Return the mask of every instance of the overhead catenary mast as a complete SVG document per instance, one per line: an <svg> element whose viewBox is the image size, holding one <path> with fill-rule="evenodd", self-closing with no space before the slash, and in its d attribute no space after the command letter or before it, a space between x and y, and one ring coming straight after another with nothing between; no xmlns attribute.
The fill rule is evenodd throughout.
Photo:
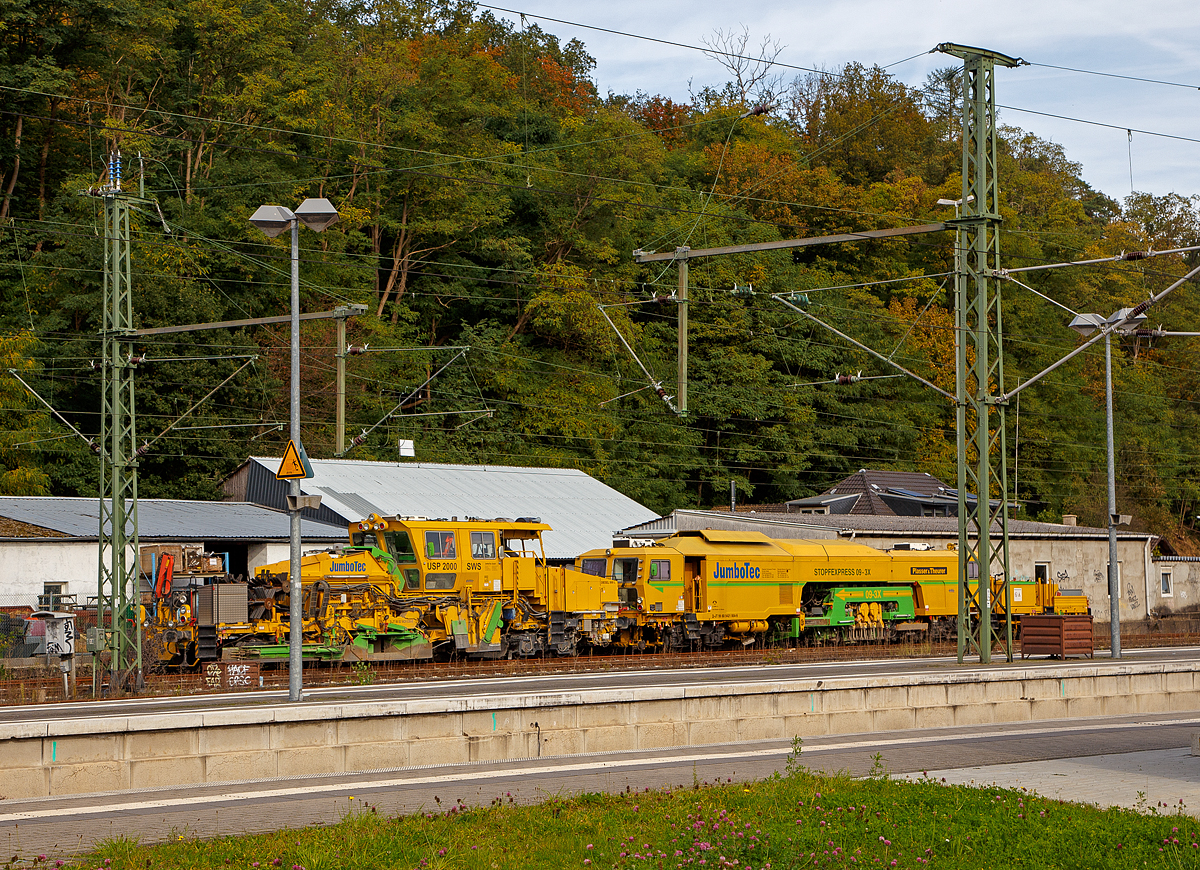
<svg viewBox="0 0 1200 870"><path fill-rule="evenodd" d="M958 658L977 652L981 663L990 663L993 645L1001 645L1008 661L1013 661L1012 605L1009 589L1009 555L1006 414L1007 399L1004 388L999 248L999 191L996 166L997 138L994 80L994 66L1017 67L1026 62L994 51L942 42L937 50L964 60L962 132L962 216L955 219L957 262L955 296L957 472L960 570L958 636ZM1004 631L993 627L993 576L999 577L996 596L1003 599ZM971 573L976 574L977 586L971 590ZM972 610L979 615L972 625Z"/></svg>
<svg viewBox="0 0 1200 870"><path fill-rule="evenodd" d="M139 689L143 683L138 554L136 420L134 398L134 373L137 363L132 349L133 325L130 249L130 210L135 197L122 190L122 165L119 151L110 156L107 183L91 193L103 199L105 232L103 319L101 332L102 362L99 511L99 567L97 591L97 637L91 645L94 653L107 649L110 679ZM93 666L93 691L99 688L101 667Z"/></svg>

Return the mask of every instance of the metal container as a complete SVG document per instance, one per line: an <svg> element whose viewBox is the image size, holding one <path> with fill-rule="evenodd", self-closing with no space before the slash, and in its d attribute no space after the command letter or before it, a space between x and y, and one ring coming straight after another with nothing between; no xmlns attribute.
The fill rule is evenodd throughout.
<svg viewBox="0 0 1200 870"><path fill-rule="evenodd" d="M197 620L199 625L208 626L233 623L244 624L248 622L248 587L246 583L221 583L202 587L198 590L197 603Z"/></svg>

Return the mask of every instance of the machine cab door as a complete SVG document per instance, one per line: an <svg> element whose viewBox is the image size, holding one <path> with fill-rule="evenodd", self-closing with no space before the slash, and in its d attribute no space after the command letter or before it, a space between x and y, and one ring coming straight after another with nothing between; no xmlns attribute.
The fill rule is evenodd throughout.
<svg viewBox="0 0 1200 870"><path fill-rule="evenodd" d="M623 609L636 610L638 605L638 596L637 583L640 571L640 558L614 558L612 578L618 588L618 600Z"/></svg>
<svg viewBox="0 0 1200 870"><path fill-rule="evenodd" d="M498 593L503 591L501 571L498 554L495 531L488 531L469 531L469 552L466 562L465 578L477 591Z"/></svg>
<svg viewBox="0 0 1200 870"><path fill-rule="evenodd" d="M699 558L687 558L684 565L685 601L686 609L694 613L703 613L703 585L701 577L701 567Z"/></svg>

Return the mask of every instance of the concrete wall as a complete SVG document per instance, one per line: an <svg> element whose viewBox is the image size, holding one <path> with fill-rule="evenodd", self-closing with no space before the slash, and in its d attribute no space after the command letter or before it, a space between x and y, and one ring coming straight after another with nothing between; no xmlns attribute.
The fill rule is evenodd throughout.
<svg viewBox="0 0 1200 870"><path fill-rule="evenodd" d="M1200 711L1200 677L1184 664L1125 664L1072 667L1050 666L988 672L889 677L863 687L861 678L752 683L735 687L702 685L431 700L261 707L217 711L0 724L0 795L12 799L402 767L537 757L539 723L542 755L606 752L813 736L1169 711Z"/></svg>

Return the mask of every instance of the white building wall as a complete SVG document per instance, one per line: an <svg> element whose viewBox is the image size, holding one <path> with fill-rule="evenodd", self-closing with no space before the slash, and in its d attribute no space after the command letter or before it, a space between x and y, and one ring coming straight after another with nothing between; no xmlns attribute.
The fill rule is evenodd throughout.
<svg viewBox="0 0 1200 870"><path fill-rule="evenodd" d="M96 542L65 541L0 542L0 602L26 603L34 605L48 583L63 584L63 594L76 594L82 604L87 597L96 595L99 566L98 546Z"/></svg>
<svg viewBox="0 0 1200 870"><path fill-rule="evenodd" d="M1188 607L1200 605L1200 563L1192 562L1171 562L1166 560L1151 563L1151 577L1149 601L1151 609L1164 608L1173 611L1181 611ZM1163 594L1161 576L1165 573L1169 574L1170 593Z"/></svg>
<svg viewBox="0 0 1200 870"><path fill-rule="evenodd" d="M252 544L248 546L247 558L249 572L252 576L262 567L278 563L284 563L283 570L287 570L287 564L290 560L290 542L270 542L259 544ZM302 555L325 551L329 545L325 544L319 545L302 543L301 549Z"/></svg>

